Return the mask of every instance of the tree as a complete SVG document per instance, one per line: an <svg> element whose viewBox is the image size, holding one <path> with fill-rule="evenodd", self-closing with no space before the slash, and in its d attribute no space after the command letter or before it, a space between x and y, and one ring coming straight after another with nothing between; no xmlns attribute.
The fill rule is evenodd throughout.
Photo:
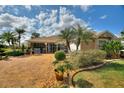
<svg viewBox="0 0 124 93"><path fill-rule="evenodd" d="M13 35L11 39L12 48L15 49L15 46L18 40L17 39L16 35Z"/></svg>
<svg viewBox="0 0 124 93"><path fill-rule="evenodd" d="M24 29L17 28L15 29L17 34L18 34L18 36L19 48L20 48L21 43L21 39L22 35L26 32Z"/></svg>
<svg viewBox="0 0 124 93"><path fill-rule="evenodd" d="M76 50L78 50L79 46L82 41L86 43L88 43L88 40L93 39L93 34L88 28L90 27L81 27L80 25L76 25L78 26L74 28L73 26L73 28L75 33L76 43L75 41L76 45Z"/></svg>
<svg viewBox="0 0 124 93"><path fill-rule="evenodd" d="M31 38L36 38L40 37L40 34L35 32L33 32Z"/></svg>
<svg viewBox="0 0 124 93"><path fill-rule="evenodd" d="M4 40L2 39L2 35L0 35L0 45L4 45Z"/></svg>
<svg viewBox="0 0 124 93"><path fill-rule="evenodd" d="M70 44L71 41L73 36L73 30L70 28L65 28L65 29L61 31L59 36L66 41L66 44L69 51L71 51Z"/></svg>
<svg viewBox="0 0 124 93"><path fill-rule="evenodd" d="M15 39L15 35L14 32L12 32L8 31L10 32L5 32L1 35L1 39L6 42L7 42L9 46L13 45L14 41L13 40Z"/></svg>
<svg viewBox="0 0 124 93"><path fill-rule="evenodd" d="M121 38L124 39L124 28L121 32Z"/></svg>

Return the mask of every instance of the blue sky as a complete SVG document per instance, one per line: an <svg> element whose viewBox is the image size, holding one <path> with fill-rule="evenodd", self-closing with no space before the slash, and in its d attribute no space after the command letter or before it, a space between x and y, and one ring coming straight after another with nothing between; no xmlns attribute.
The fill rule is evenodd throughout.
<svg viewBox="0 0 124 93"><path fill-rule="evenodd" d="M72 5L66 6L53 5L49 6L45 5L46 6L0 6L0 33L4 32L5 31L10 31L11 29L13 32L16 27L22 27L26 29L27 33L27 39L30 35L30 33L35 32L35 31L40 33L42 35L53 35L59 33L59 30L61 30L67 27L78 23L82 25L88 25L96 31L100 32L98 31L108 30L117 35L119 35L121 31L124 27L124 6L117 6L119 5L113 6L105 6L101 5L97 6L70 6Z"/></svg>

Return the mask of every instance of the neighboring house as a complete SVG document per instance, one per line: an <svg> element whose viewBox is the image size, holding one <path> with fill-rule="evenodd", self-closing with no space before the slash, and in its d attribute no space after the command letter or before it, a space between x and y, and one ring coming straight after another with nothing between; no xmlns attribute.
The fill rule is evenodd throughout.
<svg viewBox="0 0 124 93"><path fill-rule="evenodd" d="M62 50L67 51L67 46L66 48L65 40L63 40L58 36L48 36L50 37L46 37L34 38L29 40L29 46L33 49L34 53L54 53L55 51ZM83 50L84 48L84 50L91 49L101 49L102 45L107 41L111 40L115 40L118 39L115 35L110 32L106 31L102 31L104 32L98 32L100 33L94 32L92 33L94 34L93 37L94 37L91 41L90 39L88 43L82 42L81 43L79 47L79 50ZM76 45L73 43L72 42L70 46L72 51L75 51L76 49Z"/></svg>

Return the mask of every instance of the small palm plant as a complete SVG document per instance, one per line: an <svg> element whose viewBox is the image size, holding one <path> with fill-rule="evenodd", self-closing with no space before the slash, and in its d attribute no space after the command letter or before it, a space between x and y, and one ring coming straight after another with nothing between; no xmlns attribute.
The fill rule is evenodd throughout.
<svg viewBox="0 0 124 93"><path fill-rule="evenodd" d="M57 65L55 69L56 78L58 81L62 81L63 79L63 77L65 70L63 65Z"/></svg>
<svg viewBox="0 0 124 93"><path fill-rule="evenodd" d="M55 68L55 72L56 78L58 81L63 81L65 73L67 76L68 81L67 79L67 81L69 86L70 82L70 72L72 69L73 68L71 63L66 59L66 56L64 52L62 51L58 51L55 53L55 57L56 59L53 63Z"/></svg>
<svg viewBox="0 0 124 93"><path fill-rule="evenodd" d="M69 76L69 71L73 69L71 68L73 68L71 63L68 63L70 62L65 60L64 63L64 67L67 73L67 76Z"/></svg>
<svg viewBox="0 0 124 93"><path fill-rule="evenodd" d="M56 78L58 81L62 81L63 80L63 76L65 71L63 63L63 61L66 57L65 53L63 52L65 51L58 51L56 52L55 53L55 57L56 59L53 63L55 67L55 72Z"/></svg>
<svg viewBox="0 0 124 93"><path fill-rule="evenodd" d="M122 46L121 42L116 40L111 40L113 41L106 42L103 46L103 50L105 50L106 51L108 55L110 55L114 58L118 58L119 57L119 53L122 48Z"/></svg>

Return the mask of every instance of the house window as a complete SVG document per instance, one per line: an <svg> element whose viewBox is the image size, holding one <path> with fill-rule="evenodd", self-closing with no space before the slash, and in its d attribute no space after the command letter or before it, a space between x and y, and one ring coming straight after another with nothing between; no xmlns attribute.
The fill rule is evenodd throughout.
<svg viewBox="0 0 124 93"><path fill-rule="evenodd" d="M99 48L102 49L103 45L108 41L104 40L99 40Z"/></svg>

